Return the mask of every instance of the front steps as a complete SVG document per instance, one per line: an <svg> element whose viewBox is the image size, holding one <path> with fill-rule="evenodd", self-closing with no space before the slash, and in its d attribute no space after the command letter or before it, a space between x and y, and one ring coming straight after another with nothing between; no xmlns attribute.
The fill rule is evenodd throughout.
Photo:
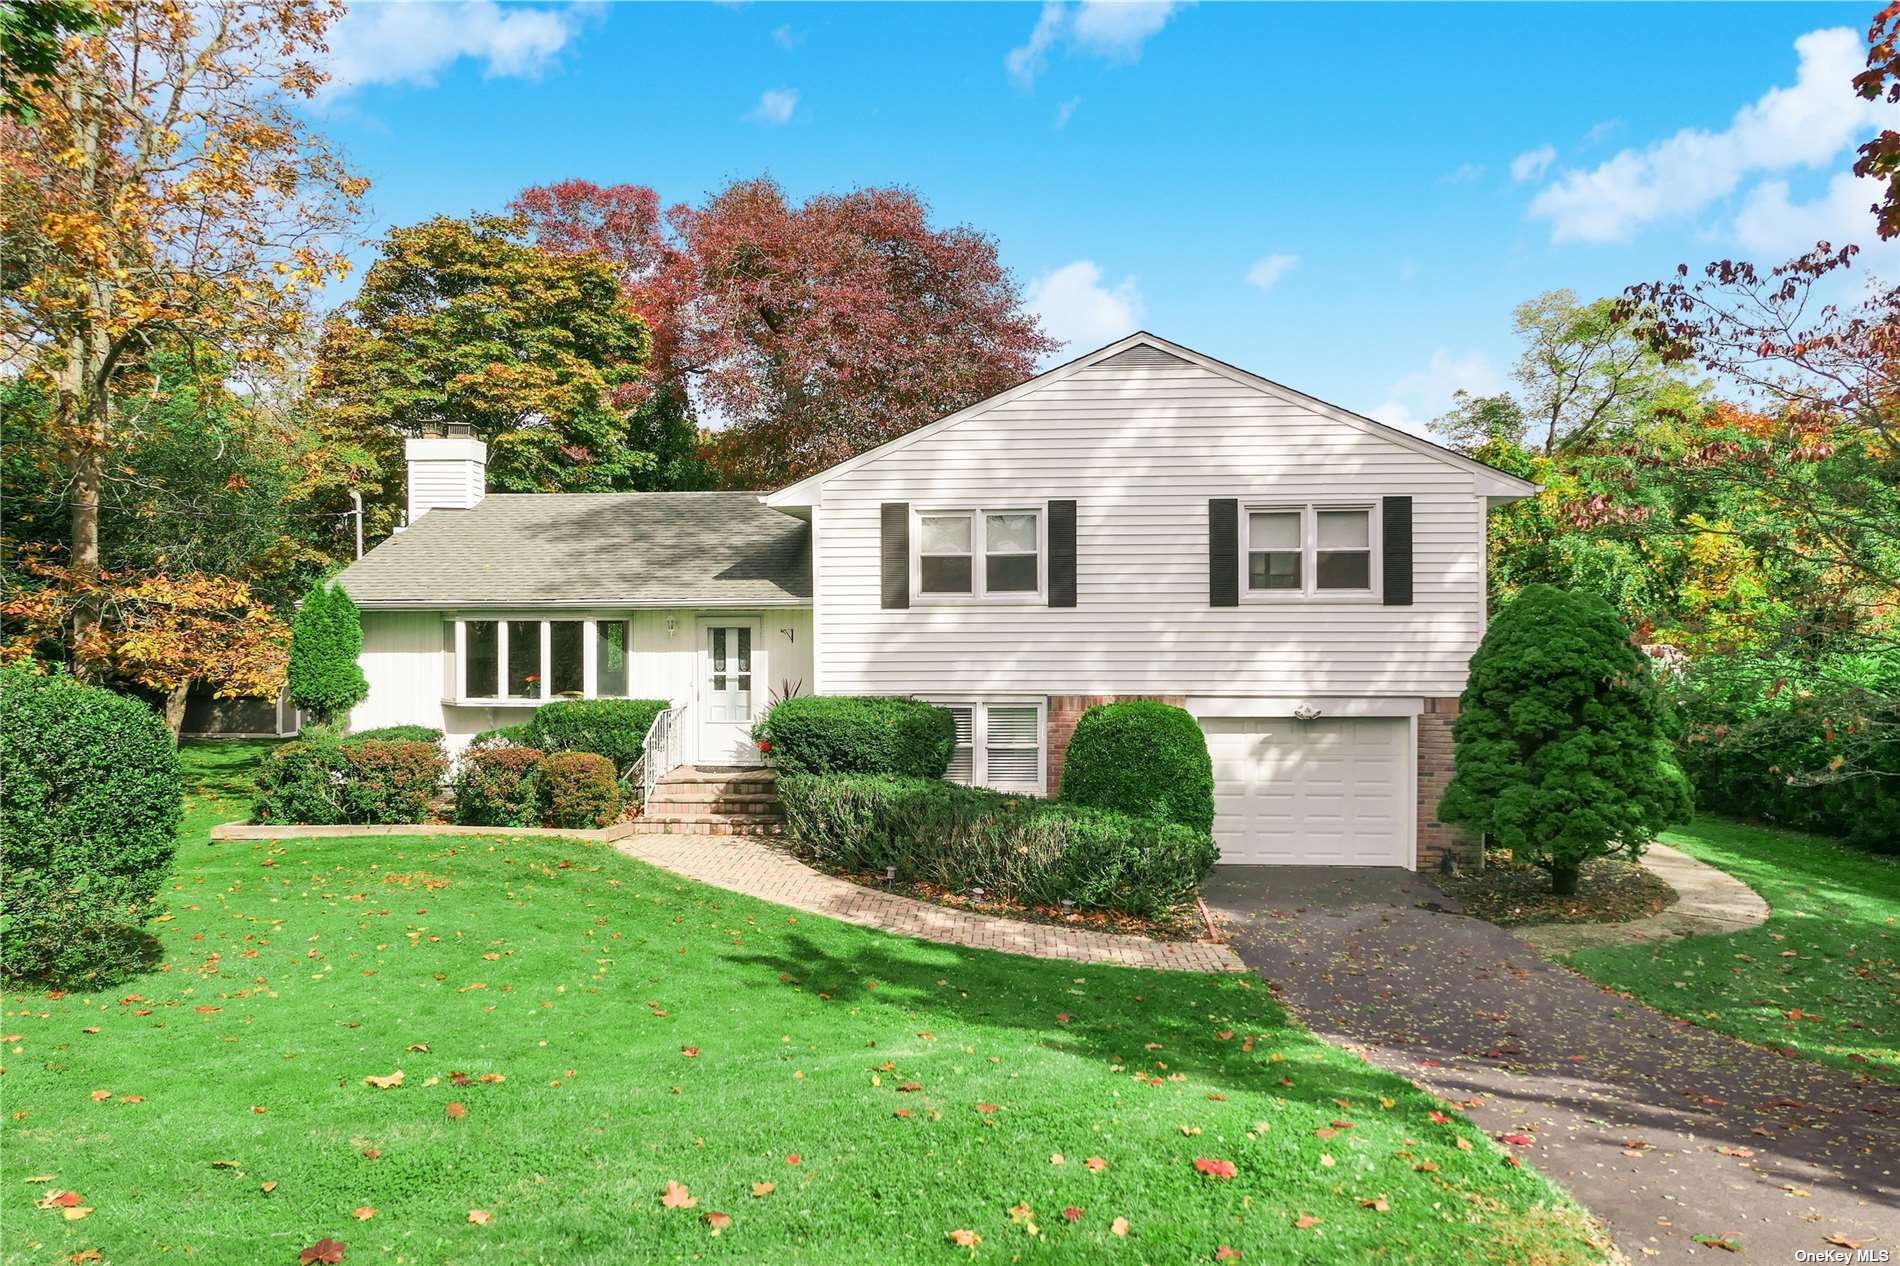
<svg viewBox="0 0 1900 1266"><path fill-rule="evenodd" d="M661 777L641 816L631 824L634 834L777 835L783 830L783 814L774 784L777 772L768 768L684 766Z"/></svg>

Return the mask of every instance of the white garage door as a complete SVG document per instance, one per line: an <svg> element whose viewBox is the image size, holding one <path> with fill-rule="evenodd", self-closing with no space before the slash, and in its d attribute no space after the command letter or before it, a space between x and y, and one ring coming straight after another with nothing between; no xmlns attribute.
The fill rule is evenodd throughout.
<svg viewBox="0 0 1900 1266"><path fill-rule="evenodd" d="M1215 780L1216 819L1213 832L1223 863L1410 866L1408 816L1414 807L1408 718L1321 719L1305 722L1287 718L1205 718L1201 722L1207 737Z"/></svg>

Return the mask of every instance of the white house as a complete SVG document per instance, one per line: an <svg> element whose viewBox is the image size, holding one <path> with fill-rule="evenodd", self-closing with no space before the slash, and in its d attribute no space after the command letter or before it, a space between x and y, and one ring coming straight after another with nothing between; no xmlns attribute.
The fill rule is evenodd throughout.
<svg viewBox="0 0 1900 1266"><path fill-rule="evenodd" d="M683 710L683 762L756 763L746 730L786 685L821 694L909 694L952 707L960 739L949 776L1003 789L1054 793L1068 737L1086 706L1114 698L1162 698L1188 708L1205 728L1216 769L1217 837L1225 862L1417 866L1458 842L1432 811L1450 769L1449 725L1486 620L1486 513L1536 490L1533 484L1146 333L1138 333L774 493L482 495L482 445L463 439L411 439L410 525L341 575L362 610L370 693L351 725L427 722L459 741L560 696L664 697Z"/></svg>

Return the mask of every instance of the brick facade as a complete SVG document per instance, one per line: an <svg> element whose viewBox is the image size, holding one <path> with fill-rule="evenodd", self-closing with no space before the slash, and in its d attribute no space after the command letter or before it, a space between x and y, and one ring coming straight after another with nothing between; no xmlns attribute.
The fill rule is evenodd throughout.
<svg viewBox="0 0 1900 1266"><path fill-rule="evenodd" d="M1185 707L1185 696L1156 695L1066 695L1049 697L1046 716L1047 740L1047 794L1053 798L1058 792L1066 749L1081 716L1089 707L1130 700L1153 700L1180 707Z"/></svg>
<svg viewBox="0 0 1900 1266"><path fill-rule="evenodd" d="M1460 708L1457 698L1426 699L1424 712L1418 717L1417 838L1417 868L1421 871L1438 869L1446 852L1454 854L1463 865L1474 865L1480 858L1479 839L1464 829L1439 822L1436 813L1437 802L1452 777L1453 765L1452 727Z"/></svg>

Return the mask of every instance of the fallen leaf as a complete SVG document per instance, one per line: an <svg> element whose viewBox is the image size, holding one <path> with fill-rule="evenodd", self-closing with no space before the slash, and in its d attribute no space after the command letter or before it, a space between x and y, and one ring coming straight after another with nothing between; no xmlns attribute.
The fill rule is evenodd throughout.
<svg viewBox="0 0 1900 1266"><path fill-rule="evenodd" d="M1073 1223L1078 1221L1084 1216L1084 1212L1080 1207L1070 1206L1062 1209L1062 1215L1066 1221Z"/></svg>
<svg viewBox="0 0 1900 1266"><path fill-rule="evenodd" d="M972 1248L982 1240L981 1236L973 1230L963 1229L958 1229L947 1232L947 1238L960 1247Z"/></svg>
<svg viewBox="0 0 1900 1266"><path fill-rule="evenodd" d="M478 1209L468 1211L467 1219L471 1224L486 1226L493 1216L490 1212Z"/></svg>
<svg viewBox="0 0 1900 1266"><path fill-rule="evenodd" d="M68 1260L74 1266L83 1266L87 1263L99 1262L103 1261L103 1254L96 1247L75 1252L69 1255Z"/></svg>
<svg viewBox="0 0 1900 1266"><path fill-rule="evenodd" d="M374 1217L377 1211L373 1207L365 1206L361 1206L352 1210L352 1216L357 1220L362 1221L366 1221Z"/></svg>
<svg viewBox="0 0 1900 1266"><path fill-rule="evenodd" d="M260 1184L260 1190L265 1193L269 1193L275 1190L278 1184L275 1180L267 1181Z"/></svg>
<svg viewBox="0 0 1900 1266"><path fill-rule="evenodd" d="M1125 1237L1129 1228L1129 1224L1126 1218L1117 1216L1112 1222L1110 1226L1111 1233L1119 1237Z"/></svg>
<svg viewBox="0 0 1900 1266"><path fill-rule="evenodd" d="M713 1211L708 1211L702 1214L702 1220L709 1226L711 1235L717 1236L732 1224L732 1218L723 1212Z"/></svg>
<svg viewBox="0 0 1900 1266"><path fill-rule="evenodd" d="M681 1048L681 1054L689 1058L696 1058L699 1053L697 1046L685 1046Z"/></svg>
<svg viewBox="0 0 1900 1266"><path fill-rule="evenodd" d="M1090 1156L1084 1160L1084 1167L1093 1172L1099 1173L1106 1169L1108 1163L1104 1158L1097 1156Z"/></svg>
<svg viewBox="0 0 1900 1266"><path fill-rule="evenodd" d="M1051 1155L1049 1159L1051 1164L1057 1166L1065 1165L1066 1161L1063 1155L1058 1152Z"/></svg>
<svg viewBox="0 0 1900 1266"><path fill-rule="evenodd" d="M1448 1124L1452 1121L1451 1117L1435 1109L1428 1113L1429 1120L1436 1124Z"/></svg>
<svg viewBox="0 0 1900 1266"><path fill-rule="evenodd" d="M91 1092L90 1096L93 1101L98 1102L107 1100L112 1097L112 1092L108 1089L98 1089Z"/></svg>
<svg viewBox="0 0 1900 1266"><path fill-rule="evenodd" d="M399 1069L386 1076L369 1075L363 1079L366 1084L379 1089L393 1088L403 1083L403 1071Z"/></svg>
<svg viewBox="0 0 1900 1266"><path fill-rule="evenodd" d="M1532 1146L1536 1141L1532 1136L1520 1133L1506 1133L1499 1136L1500 1141L1516 1146Z"/></svg>
<svg viewBox="0 0 1900 1266"><path fill-rule="evenodd" d="M998 1109L997 1105L984 1103L974 1105L975 1111L981 1114L988 1114L996 1112Z"/></svg>
<svg viewBox="0 0 1900 1266"><path fill-rule="evenodd" d="M94 1210L90 1207L81 1205L62 1209L62 1217L68 1221L77 1221L85 1218Z"/></svg>
<svg viewBox="0 0 1900 1266"><path fill-rule="evenodd" d="M1215 1261L1236 1261L1242 1258L1242 1251L1234 1249L1224 1243L1218 1247L1214 1257Z"/></svg>
<svg viewBox="0 0 1900 1266"><path fill-rule="evenodd" d="M1389 1211L1389 1203L1386 1195L1382 1194L1375 1198L1360 1201L1361 1207L1371 1209L1376 1212L1384 1213Z"/></svg>
<svg viewBox="0 0 1900 1266"><path fill-rule="evenodd" d="M754 1198L762 1198L775 1190L775 1184L768 1182L755 1182L751 1188L751 1193Z"/></svg>
<svg viewBox="0 0 1900 1266"><path fill-rule="evenodd" d="M1232 1179L1237 1175L1237 1169L1232 1162L1220 1159L1198 1158L1193 1161L1194 1168L1205 1175L1224 1180Z"/></svg>
<svg viewBox="0 0 1900 1266"><path fill-rule="evenodd" d="M452 1101L445 1105L445 1115L451 1119L464 1119L467 1114L466 1106L458 1101Z"/></svg>
<svg viewBox="0 0 1900 1266"><path fill-rule="evenodd" d="M670 1179L666 1182L661 1199L662 1208L690 1208L696 1206L697 1198L691 1196L687 1188L676 1181Z"/></svg>
<svg viewBox="0 0 1900 1266"><path fill-rule="evenodd" d="M83 1199L79 1194L73 1191L60 1191L62 1192L49 1193L38 1202L38 1207L44 1209L75 1207L81 1204Z"/></svg>
<svg viewBox="0 0 1900 1266"><path fill-rule="evenodd" d="M1694 1241L1706 1247L1719 1249L1732 1253L1741 1253L1741 1246L1739 1240L1735 1240L1725 1237L1706 1235L1697 1235L1693 1237Z"/></svg>
<svg viewBox="0 0 1900 1266"><path fill-rule="evenodd" d="M786 1155L785 1160L786 1164L795 1166L800 1164L802 1159L799 1154L794 1153Z"/></svg>
<svg viewBox="0 0 1900 1266"><path fill-rule="evenodd" d="M302 1251L298 1257L299 1266L333 1266L343 1260L346 1245L328 1237L324 1237Z"/></svg>
<svg viewBox="0 0 1900 1266"><path fill-rule="evenodd" d="M1858 1250L1861 1246L1860 1242L1838 1234L1831 1234L1824 1237L1824 1242L1833 1245L1851 1250Z"/></svg>
<svg viewBox="0 0 1900 1266"><path fill-rule="evenodd" d="M1303 1215L1298 1216L1295 1224L1298 1229L1309 1229L1322 1223L1323 1219L1310 1215Z"/></svg>

